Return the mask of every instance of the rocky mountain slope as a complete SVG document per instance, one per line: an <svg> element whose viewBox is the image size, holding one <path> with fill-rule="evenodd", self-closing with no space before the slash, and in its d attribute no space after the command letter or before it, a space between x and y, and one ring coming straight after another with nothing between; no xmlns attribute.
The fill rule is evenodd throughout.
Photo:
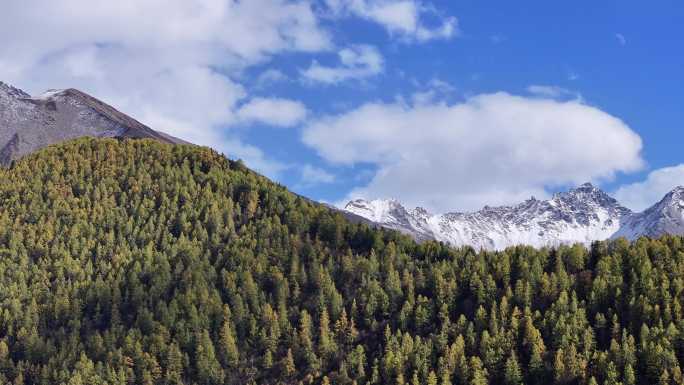
<svg viewBox="0 0 684 385"><path fill-rule="evenodd" d="M418 240L434 239L458 246L465 245L486 249L502 249L514 245L523 244L539 247L580 242L586 244L596 240L603 240L623 236L629 239L635 239L642 235L654 237L664 234L684 234L684 188L678 187L671 192L660 202L642 213L634 213L604 192L588 183L569 191L556 194L549 200L539 200L532 198L515 206L486 207L479 211L468 213L458 212L432 215L420 207L409 211L396 200L380 200L368 201L360 199L349 202L344 209L383 226L398 230L411 235Z"/></svg>
<svg viewBox="0 0 684 385"><path fill-rule="evenodd" d="M99 100L76 89L50 90L41 95L33 97L21 90L0 82L0 165L7 165L11 162L48 145L84 136L109 137L150 138L169 143L185 143L181 140L154 130Z"/></svg>
<svg viewBox="0 0 684 385"><path fill-rule="evenodd" d="M642 236L657 237L663 234L684 234L684 187L678 186L670 192L660 201L651 207L641 213L630 216L615 235L615 237L623 236L629 239L633 239Z"/></svg>

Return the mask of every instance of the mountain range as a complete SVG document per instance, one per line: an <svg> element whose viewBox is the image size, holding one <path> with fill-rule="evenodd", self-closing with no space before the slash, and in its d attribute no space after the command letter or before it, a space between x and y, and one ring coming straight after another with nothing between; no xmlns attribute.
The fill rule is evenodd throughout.
<svg viewBox="0 0 684 385"><path fill-rule="evenodd" d="M664 234L684 234L684 187L676 187L660 201L643 212L637 213L621 205L616 199L588 182L570 191L555 194L548 200L529 199L517 205L496 207L487 206L478 211L466 213L456 212L441 214L432 214L420 207L408 211L398 200L371 200L358 199L349 202L344 209L348 212L364 218L380 226L401 231L419 240L433 239L457 246L468 245L478 249L498 250L522 244L538 247L577 243L589 244L594 241L623 237L632 240L642 236L657 237Z"/></svg>
<svg viewBox="0 0 684 385"><path fill-rule="evenodd" d="M475 212L453 212L442 214L432 214L420 207L408 211L398 200L355 200L348 203L342 212L353 222L366 222L406 233L420 241L433 239L457 246L465 245L490 250L523 244L539 247L580 242L586 244L596 240L604 240L623 236L631 240L643 236L656 237L663 234L684 234L684 188L678 186L655 205L641 213L633 212L590 183L566 192L558 193L548 200L530 199L515 206L487 207ZM185 144L182 140L151 128L105 103L81 91L74 89L49 90L37 97L0 81L0 165L9 165L13 161L49 145L85 136L99 137L150 138L164 143Z"/></svg>
<svg viewBox="0 0 684 385"><path fill-rule="evenodd" d="M23 156L49 145L85 136L102 137L150 138L171 144L186 143L179 139L155 130L120 112L111 106L85 93L75 89L49 90L42 94L34 97L19 89L0 82L0 165L7 165Z"/></svg>

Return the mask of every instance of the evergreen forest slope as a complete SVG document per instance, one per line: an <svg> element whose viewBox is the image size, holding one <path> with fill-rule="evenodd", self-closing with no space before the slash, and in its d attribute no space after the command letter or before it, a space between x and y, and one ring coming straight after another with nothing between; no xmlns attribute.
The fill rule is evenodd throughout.
<svg viewBox="0 0 684 385"><path fill-rule="evenodd" d="M476 251L468 247L456 249L431 241L418 244L402 234L347 221L340 213L290 193L284 188L206 148L165 144L150 140L84 138L40 150L0 171L0 383L23 384L473 384L682 384L684 351L684 238L671 236L594 243L589 250L580 245L545 249L518 246L501 252Z"/></svg>

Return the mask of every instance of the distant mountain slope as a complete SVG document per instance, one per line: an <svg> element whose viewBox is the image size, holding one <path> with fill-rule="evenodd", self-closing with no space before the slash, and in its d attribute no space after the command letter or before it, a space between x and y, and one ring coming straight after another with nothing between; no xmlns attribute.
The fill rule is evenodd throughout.
<svg viewBox="0 0 684 385"><path fill-rule="evenodd" d="M596 240L603 240L622 236L633 239L643 236L656 237L665 234L684 234L684 188L678 187L670 193L659 203L642 213L634 213L601 190L588 183L570 191L556 194L550 200L537 200L533 198L515 206L487 207L473 213L451 213L432 215L420 207L410 212L396 200L379 200L369 201L358 199L347 203L345 210L368 219L385 227L402 231L419 240L434 239L457 246L466 245L486 249L503 249L507 247L522 244L540 247L580 242L586 244Z"/></svg>
<svg viewBox="0 0 684 385"><path fill-rule="evenodd" d="M157 131L118 111L111 106L87 94L75 89L51 90L37 97L32 97L21 90L0 82L0 165L7 165L11 162L48 145L84 136L109 137L149 138L169 143L186 143L179 139Z"/></svg>

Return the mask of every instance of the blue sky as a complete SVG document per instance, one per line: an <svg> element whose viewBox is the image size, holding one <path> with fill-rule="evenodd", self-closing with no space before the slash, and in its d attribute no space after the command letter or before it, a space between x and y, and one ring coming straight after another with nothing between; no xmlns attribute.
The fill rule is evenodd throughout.
<svg viewBox="0 0 684 385"><path fill-rule="evenodd" d="M541 198L585 181L593 181L638 211L658 199L675 185L684 184L682 113L684 5L674 1L579 1L562 3L543 1L322 0L318 1L253 0L245 3L228 0L123 0L94 11L85 0L56 0L49 5L36 1L9 0L0 46L0 79L37 94L48 88L76 87L101 98L157 129L244 159L248 164L299 193L323 201L338 203L359 196L371 198L395 197L411 205L423 205L434 211L473 210L485 204L509 204L534 195ZM152 12L159 16L152 21L143 16Z"/></svg>

